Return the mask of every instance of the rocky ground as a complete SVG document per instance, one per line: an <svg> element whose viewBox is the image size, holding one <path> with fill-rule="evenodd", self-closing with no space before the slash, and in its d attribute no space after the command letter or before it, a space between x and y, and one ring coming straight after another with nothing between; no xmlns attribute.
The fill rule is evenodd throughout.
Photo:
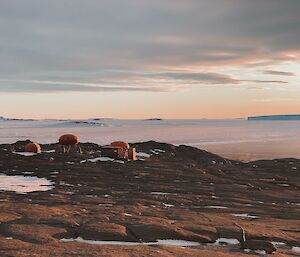
<svg viewBox="0 0 300 257"><path fill-rule="evenodd" d="M62 154L58 145L42 145L43 150L56 150L33 156L22 156L11 151L22 151L25 142L18 142L13 145L0 145L0 174L34 176L51 180L54 184L54 188L48 191L19 194L9 191L0 191L0 256L151 256L254 256L272 252L272 256L300 256L300 159L287 159L246 163L228 160L201 150L185 146L175 146L151 141L143 143L135 144L137 151L152 154L149 158L132 162L92 161L101 154L97 144L82 144L83 153ZM180 246L165 244L145 244L163 239L182 240L199 243L194 246ZM137 245L97 245L95 241L112 241L133 242Z"/></svg>

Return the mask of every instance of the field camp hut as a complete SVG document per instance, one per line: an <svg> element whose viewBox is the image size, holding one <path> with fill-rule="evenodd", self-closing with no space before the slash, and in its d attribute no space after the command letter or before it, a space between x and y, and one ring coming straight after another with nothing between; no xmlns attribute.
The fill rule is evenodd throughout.
<svg viewBox="0 0 300 257"><path fill-rule="evenodd" d="M101 152L102 156L113 158L118 158L132 160L136 160L136 153L135 148L130 148L130 146L127 142L121 141L114 141L116 142L112 142L109 146L105 146L101 148Z"/></svg>
<svg viewBox="0 0 300 257"><path fill-rule="evenodd" d="M25 152L36 153L41 153L41 146L37 143L27 143L24 148Z"/></svg>
<svg viewBox="0 0 300 257"><path fill-rule="evenodd" d="M127 142L121 141L117 141L113 142L110 144L111 146L120 147L127 150L131 147L130 146Z"/></svg>
<svg viewBox="0 0 300 257"><path fill-rule="evenodd" d="M76 149L76 147L78 147L81 153L81 150L79 146L78 145L80 141L80 139L77 135L69 134L64 134L66 135L62 135L59 139L59 144L62 145L64 154L65 153L69 153L72 148Z"/></svg>
<svg viewBox="0 0 300 257"><path fill-rule="evenodd" d="M137 160L136 152L136 148L129 148L128 153L128 159L131 160Z"/></svg>

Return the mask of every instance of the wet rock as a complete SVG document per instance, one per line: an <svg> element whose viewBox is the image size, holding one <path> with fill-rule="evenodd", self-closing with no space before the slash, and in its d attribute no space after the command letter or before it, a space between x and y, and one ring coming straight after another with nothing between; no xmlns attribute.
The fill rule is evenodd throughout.
<svg viewBox="0 0 300 257"><path fill-rule="evenodd" d="M130 232L140 241L148 242L155 241L159 239L173 239L193 241L206 243L215 241L209 236L207 235L201 235L187 230L182 228L169 226L170 227L153 224L136 224L132 225L127 226Z"/></svg>
<svg viewBox="0 0 300 257"><path fill-rule="evenodd" d="M19 217L21 216L16 213L12 212L8 212L2 211L0 217L0 224L6 222L12 221L16 219L21 218Z"/></svg>
<svg viewBox="0 0 300 257"><path fill-rule="evenodd" d="M217 231L220 236L220 237L229 238L234 238L239 240L240 241L244 240L243 239L243 235L242 232L240 228L236 226L224 226L222 227L218 227Z"/></svg>
<svg viewBox="0 0 300 257"><path fill-rule="evenodd" d="M66 232L66 230L62 228L57 228L44 225L30 224L3 224L1 227L1 231L8 237L10 237L24 241L38 244L42 244L52 242L56 240L52 235L53 235Z"/></svg>
<svg viewBox="0 0 300 257"><path fill-rule="evenodd" d="M118 224L103 222L97 222L99 223L94 223L86 224L82 226L78 229L78 235L85 239L95 240L116 241L135 241L135 238L130 235L127 234L127 230L126 227Z"/></svg>
<svg viewBox="0 0 300 257"><path fill-rule="evenodd" d="M267 254L271 254L272 252L276 251L276 249L274 245L271 242L263 240L246 240L246 241L241 243L241 247L244 249L258 250L262 250L266 252Z"/></svg>
<svg viewBox="0 0 300 257"><path fill-rule="evenodd" d="M17 240L12 237L0 237L0 251L5 251L7 252L13 250L17 250L24 249L26 247L30 246L30 243L25 242L20 240ZM1 257L4 256L0 254ZM12 254L11 256L13 256Z"/></svg>

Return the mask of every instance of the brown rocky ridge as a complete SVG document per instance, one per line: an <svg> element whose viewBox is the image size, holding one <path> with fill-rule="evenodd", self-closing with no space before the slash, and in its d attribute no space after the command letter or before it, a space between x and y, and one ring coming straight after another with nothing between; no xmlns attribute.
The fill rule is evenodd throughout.
<svg viewBox="0 0 300 257"><path fill-rule="evenodd" d="M30 156L25 156L15 153L22 150L26 141L8 145L0 145L0 171L2 175L45 178L52 182L52 189L45 191L36 191L23 194L5 190L0 191L0 256L138 256L254 256L272 253L272 256L299 256L300 244L300 159L282 159L244 163L226 159L199 149L186 146L177 146L151 141L142 143L130 144L138 150L139 161L128 161L99 159L101 147L91 143L81 144L83 154L77 153L63 154L58 144L42 145L43 153Z"/></svg>

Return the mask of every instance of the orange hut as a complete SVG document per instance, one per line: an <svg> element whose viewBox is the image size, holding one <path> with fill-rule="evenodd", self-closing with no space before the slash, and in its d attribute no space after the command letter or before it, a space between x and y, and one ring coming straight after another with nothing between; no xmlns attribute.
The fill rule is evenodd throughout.
<svg viewBox="0 0 300 257"><path fill-rule="evenodd" d="M64 134L66 135L62 135L59 139L59 144L63 146L63 149L64 153L68 153L71 149L71 148L76 146L80 141L80 138L78 136L71 134Z"/></svg>
<svg viewBox="0 0 300 257"><path fill-rule="evenodd" d="M101 151L103 156L114 158L128 159L132 160L136 160L135 149L136 148L130 148L130 146L127 142L121 141L114 141L116 142L112 142L109 146L102 147Z"/></svg>
<svg viewBox="0 0 300 257"><path fill-rule="evenodd" d="M25 152L37 153L41 153L41 146L37 143L30 143L26 144L24 148Z"/></svg>

